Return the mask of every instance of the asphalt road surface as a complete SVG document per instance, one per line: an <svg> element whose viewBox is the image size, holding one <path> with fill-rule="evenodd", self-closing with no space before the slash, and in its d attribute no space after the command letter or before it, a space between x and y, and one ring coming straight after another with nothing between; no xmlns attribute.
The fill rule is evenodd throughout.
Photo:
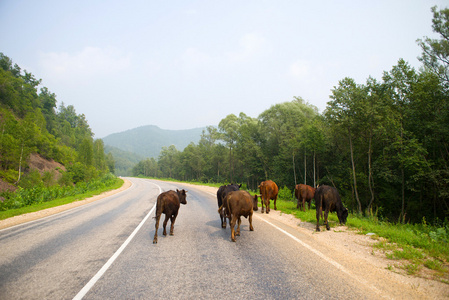
<svg viewBox="0 0 449 300"><path fill-rule="evenodd" d="M247 219L242 219L241 234L235 243L230 241L230 228L221 229L217 207L216 195L203 189L181 184L133 178L128 179L133 182L130 188L112 196L42 219L0 231L0 299L236 299L382 299L381 293L359 278L353 276L332 259L332 253L324 253L314 249L306 237L284 224L270 222L258 210L253 218L254 231L250 233ZM187 189L187 205L181 205L174 231L174 236L162 236L163 215L160 223L158 243L152 244L155 227L153 206L160 191Z"/></svg>

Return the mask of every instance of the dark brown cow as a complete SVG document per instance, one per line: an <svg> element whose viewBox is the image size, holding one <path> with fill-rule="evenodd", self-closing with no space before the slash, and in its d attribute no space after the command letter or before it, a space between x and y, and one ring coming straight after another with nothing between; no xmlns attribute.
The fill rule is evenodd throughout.
<svg viewBox="0 0 449 300"><path fill-rule="evenodd" d="M218 208L222 207L223 203L223 200L229 192L234 191L238 191L241 186L241 184L234 184L230 183L232 184L221 186L217 191L217 196ZM229 223L230 221L230 216L227 216L224 212L223 207L220 212L219 210L220 215L221 223L222 228L226 228L227 223L225 218L229 218Z"/></svg>
<svg viewBox="0 0 449 300"><path fill-rule="evenodd" d="M295 186L295 196L297 200L297 208L301 208L302 206L302 210L305 211L305 203L307 202L308 204L308 208L310 211L311 201L314 197L314 196L316 189L308 185L303 184L299 184Z"/></svg>
<svg viewBox="0 0 449 300"><path fill-rule="evenodd" d="M326 225L326 229L330 231L330 227L328 223L328 213L336 210L340 224L345 224L348 216L348 210L344 207L342 203L338 192L336 188L324 185L317 188L314 196L316 207L316 214L317 222L316 231L320 231L319 224L320 215L322 215L322 211L324 211L324 224Z"/></svg>
<svg viewBox="0 0 449 300"><path fill-rule="evenodd" d="M165 219L163 223L163 235L167 236L166 227L169 217L171 221L170 235L173 235L174 228L174 224L181 204L187 204L186 197L187 191L177 189L176 192L172 190L165 192L161 193L158 197L156 207L156 216L154 217L156 220L155 229L155 233L153 243L157 243L157 234L161 215L165 213Z"/></svg>
<svg viewBox="0 0 449 300"><path fill-rule="evenodd" d="M253 211L258 209L257 204L257 196L251 196L247 191L240 190L236 191L229 192L224 200L223 206L224 206L227 213L231 215L230 228L231 226L231 241L236 242L235 235L240 236L241 215L242 216L249 219L250 231L253 231L252 220ZM237 232L235 232L235 225L238 220Z"/></svg>
<svg viewBox="0 0 449 300"><path fill-rule="evenodd" d="M270 180L266 181L263 181L259 186L260 193L261 195L262 213L264 213L264 204L266 208L266 213L268 214L270 210L270 200L274 200L274 210L276 210L276 203L278 192L278 187L275 182L274 182Z"/></svg>

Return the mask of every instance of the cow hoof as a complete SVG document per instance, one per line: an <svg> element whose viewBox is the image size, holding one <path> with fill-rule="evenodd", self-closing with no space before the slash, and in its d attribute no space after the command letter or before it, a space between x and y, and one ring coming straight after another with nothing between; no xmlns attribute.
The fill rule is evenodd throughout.
<svg viewBox="0 0 449 300"><path fill-rule="evenodd" d="M232 239L231 238L232 242L236 242L236 239Z"/></svg>
<svg viewBox="0 0 449 300"><path fill-rule="evenodd" d="M170 233L170 236L174 236L174 234L172 233Z"/></svg>
<svg viewBox="0 0 449 300"><path fill-rule="evenodd" d="M318 232L320 232L320 228L317 227L316 230Z"/></svg>
<svg viewBox="0 0 449 300"><path fill-rule="evenodd" d="M326 227L326 228L329 232L330 228L330 227Z"/></svg>
<svg viewBox="0 0 449 300"><path fill-rule="evenodd" d="M153 240L153 244L157 244L157 240Z"/></svg>

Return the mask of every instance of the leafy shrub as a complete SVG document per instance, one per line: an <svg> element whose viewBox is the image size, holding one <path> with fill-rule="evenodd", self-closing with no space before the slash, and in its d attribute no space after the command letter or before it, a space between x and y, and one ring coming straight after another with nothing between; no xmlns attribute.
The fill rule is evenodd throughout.
<svg viewBox="0 0 449 300"><path fill-rule="evenodd" d="M94 180L87 182L79 182L74 186L58 186L60 185L45 187L43 184L27 189L20 187L14 192L8 192L8 191L0 193L0 210L4 211L5 210L13 209L49 201L60 198L81 194L110 186L115 183L116 178L113 174L109 173L96 180Z"/></svg>
<svg viewBox="0 0 449 300"><path fill-rule="evenodd" d="M289 201L293 200L293 194L291 190L286 186L283 187L283 188L279 190L278 194L278 198L281 199Z"/></svg>

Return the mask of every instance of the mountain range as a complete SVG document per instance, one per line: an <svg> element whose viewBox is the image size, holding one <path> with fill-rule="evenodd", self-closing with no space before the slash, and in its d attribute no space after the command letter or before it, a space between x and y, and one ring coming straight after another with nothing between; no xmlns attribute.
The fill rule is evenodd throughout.
<svg viewBox="0 0 449 300"><path fill-rule="evenodd" d="M106 153L112 153L116 162L116 175L129 175L123 170L131 168L139 161L145 158L157 158L163 146L167 147L171 145L175 146L177 150L181 151L192 142L197 144L201 137L203 130L206 130L206 127L182 130L170 130L162 129L154 125L147 125L117 133L112 134L107 136L102 139L104 143Z"/></svg>

